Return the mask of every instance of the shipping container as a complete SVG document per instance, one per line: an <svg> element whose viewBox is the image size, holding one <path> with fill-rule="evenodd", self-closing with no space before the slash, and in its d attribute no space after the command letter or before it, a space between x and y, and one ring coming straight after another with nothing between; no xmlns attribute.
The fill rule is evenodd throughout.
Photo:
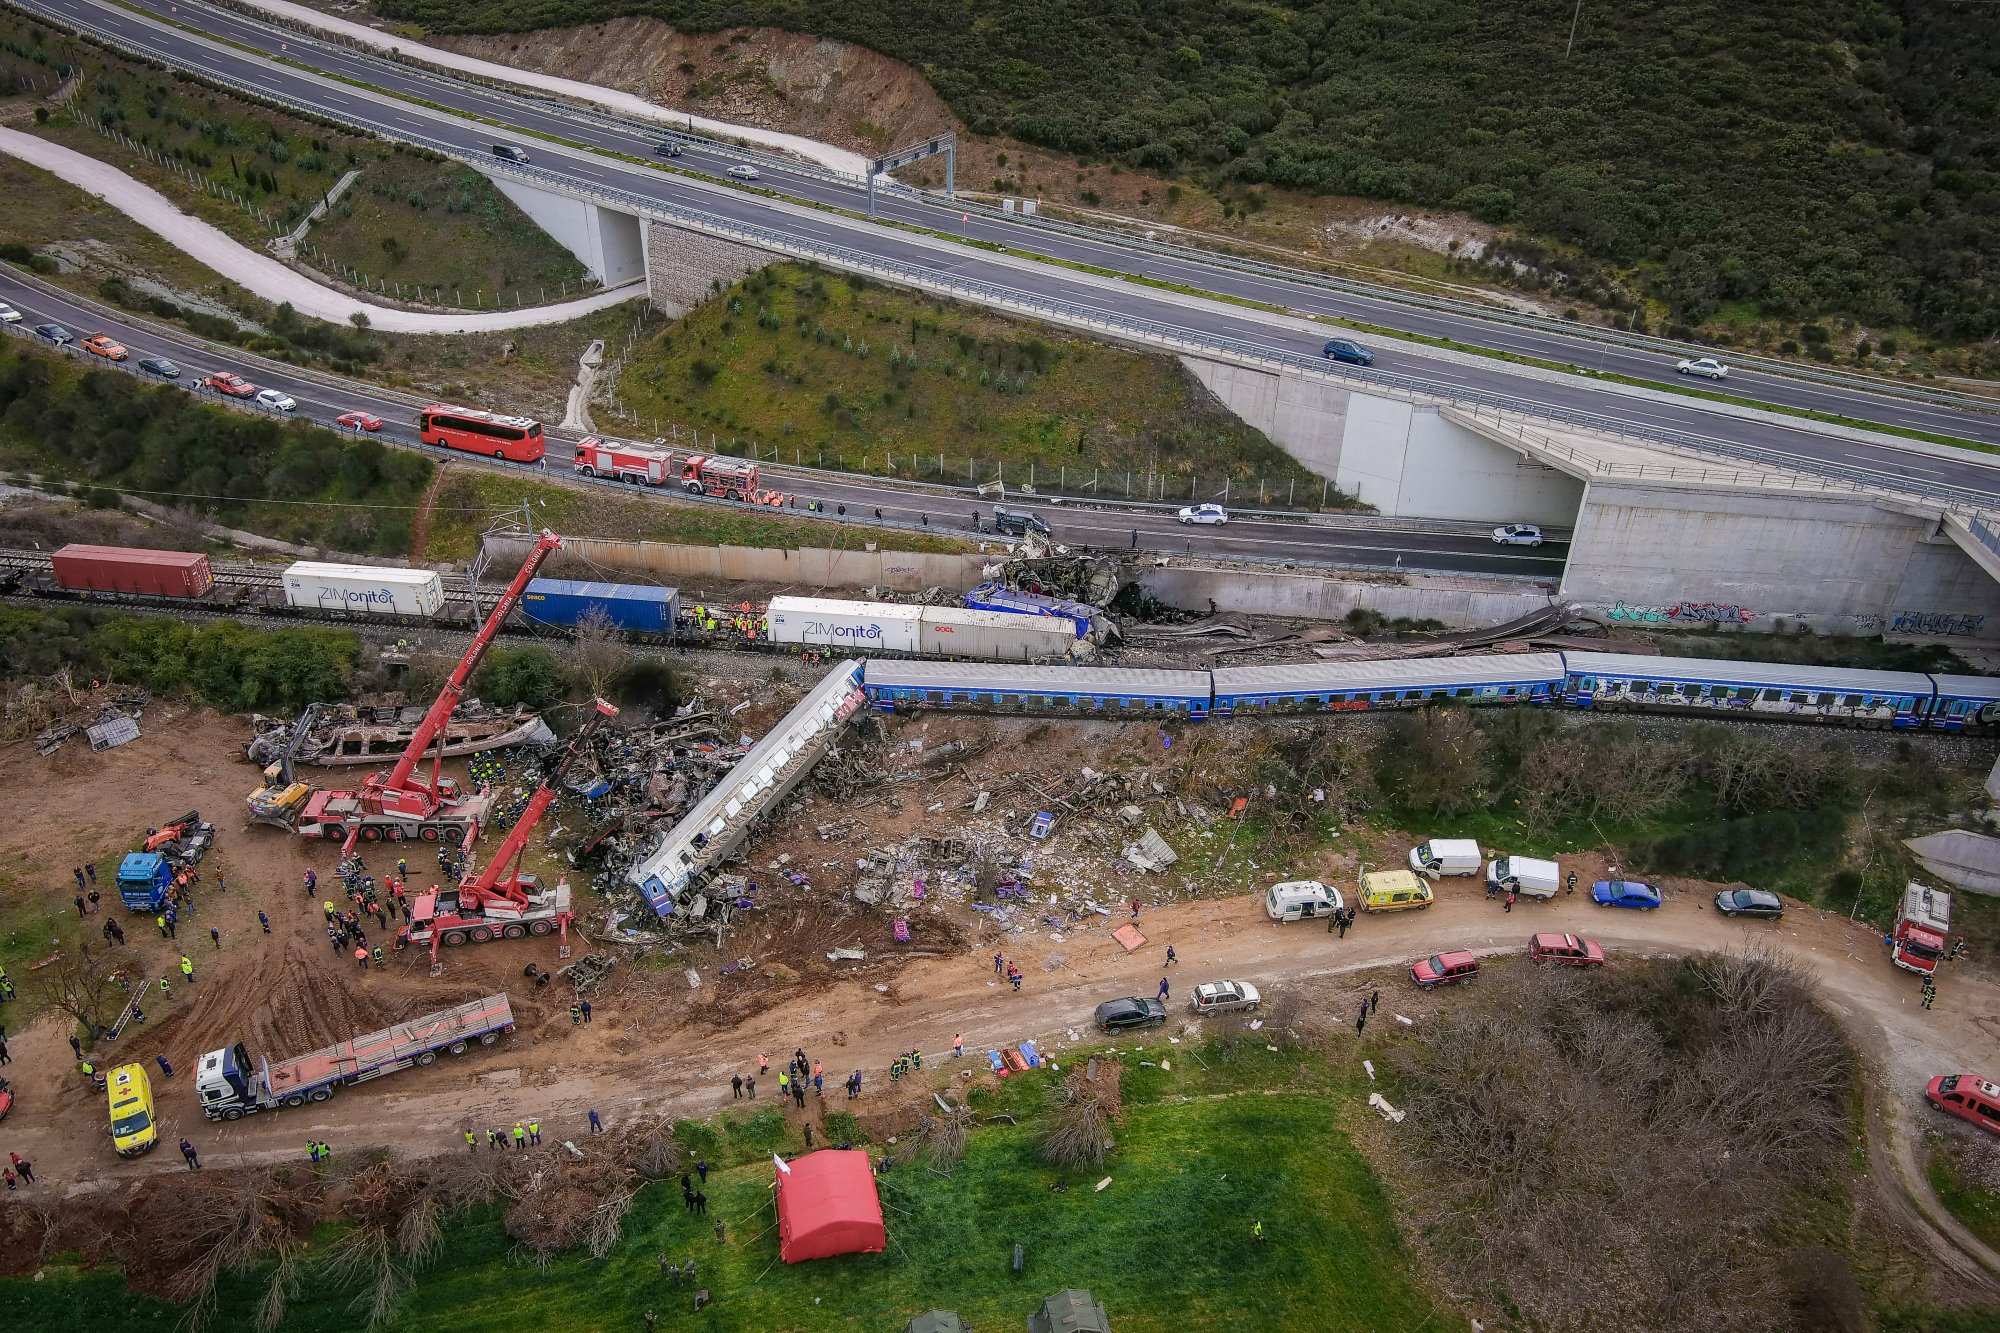
<svg viewBox="0 0 2000 1333"><path fill-rule="evenodd" d="M362 566L301 561L287 568L284 580L286 599L290 605L312 610L427 617L434 615L443 607L443 587L435 572L402 568Z"/></svg>
<svg viewBox="0 0 2000 1333"><path fill-rule="evenodd" d="M601 613L613 627L631 632L668 633L674 628L677 606L676 590L669 587L535 578L528 583L520 603L524 614L537 623L574 629L592 610Z"/></svg>
<svg viewBox="0 0 2000 1333"><path fill-rule="evenodd" d="M827 646L863 652L918 653L918 632L922 606L859 602L830 599L782 596L773 598L766 611L771 642L812 646Z"/></svg>
<svg viewBox="0 0 2000 1333"><path fill-rule="evenodd" d="M1064 661L1081 648L1070 619L1047 616L1030 616L1007 612L948 607L926 607L922 609L918 651L926 656L948 656L1000 662Z"/></svg>
<svg viewBox="0 0 2000 1333"><path fill-rule="evenodd" d="M214 581L209 559L205 554L70 544L54 552L51 559L58 585L66 589L195 598L208 592Z"/></svg>
<svg viewBox="0 0 2000 1333"><path fill-rule="evenodd" d="M1076 637L1083 638L1091 634L1097 610L1088 604L1010 588L992 582L979 584L963 596L964 605L969 609L1066 618L1074 625Z"/></svg>

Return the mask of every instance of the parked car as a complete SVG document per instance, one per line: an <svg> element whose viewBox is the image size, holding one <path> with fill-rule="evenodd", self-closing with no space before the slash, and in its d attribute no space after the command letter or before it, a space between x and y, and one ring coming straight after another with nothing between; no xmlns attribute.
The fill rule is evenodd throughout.
<svg viewBox="0 0 2000 1333"><path fill-rule="evenodd" d="M1725 379L1729 374L1729 367L1712 356L1703 358L1681 360L1676 367L1678 373L1685 375L1695 375L1718 381Z"/></svg>
<svg viewBox="0 0 2000 1333"><path fill-rule="evenodd" d="M1373 353L1350 339L1342 338L1335 338L1327 341L1323 348L1323 357L1331 360L1365 366L1373 364Z"/></svg>
<svg viewBox="0 0 2000 1333"><path fill-rule="evenodd" d="M15 308L0 302L0 323L12 324L21 322L23 317Z"/></svg>
<svg viewBox="0 0 2000 1333"><path fill-rule="evenodd" d="M1538 547L1544 544L1545 536L1537 524L1509 524L1493 529L1492 538L1496 545Z"/></svg>
<svg viewBox="0 0 2000 1333"><path fill-rule="evenodd" d="M1778 919L1783 913L1782 900L1775 894L1763 890L1741 889L1718 892L1715 899L1717 909L1729 916L1750 916L1771 919Z"/></svg>
<svg viewBox="0 0 2000 1333"><path fill-rule="evenodd" d="M1930 1080L1925 1089L1925 1099L1934 1109L1957 1116L1994 1133L2000 1133L2000 1085L1971 1074L1956 1074L1936 1077Z"/></svg>
<svg viewBox="0 0 2000 1333"><path fill-rule="evenodd" d="M1251 1011L1260 1007L1261 999L1259 991L1253 985L1231 981L1199 984L1192 993L1191 1006L1198 1015L1238 1010Z"/></svg>
<svg viewBox="0 0 2000 1333"><path fill-rule="evenodd" d="M1446 952L1416 961L1411 968L1412 979L1422 988L1428 990L1440 985L1471 981L1479 971L1479 960L1469 951L1460 950Z"/></svg>
<svg viewBox="0 0 2000 1333"><path fill-rule="evenodd" d="M750 181L760 180L760 174L754 167L746 163L739 163L727 168L727 175L734 178Z"/></svg>
<svg viewBox="0 0 2000 1333"><path fill-rule="evenodd" d="M1094 1020L1099 1029L1108 1032L1118 1032L1155 1026L1165 1023L1167 1016L1165 1006L1157 999L1132 997L1104 1002L1096 1008Z"/></svg>
<svg viewBox="0 0 2000 1333"><path fill-rule="evenodd" d="M1218 503L1208 502L1181 508L1176 515L1179 522L1186 524L1217 525L1227 524L1229 516L1224 506Z"/></svg>
<svg viewBox="0 0 2000 1333"><path fill-rule="evenodd" d="M379 416L363 411L355 410L343 414L336 418L337 424L347 428L372 433L377 432L382 428L383 422Z"/></svg>
<svg viewBox="0 0 2000 1333"><path fill-rule="evenodd" d="M1530 939L1530 957L1532 962L1566 966L1597 967L1604 965L1605 957L1602 947L1595 942L1576 935L1563 933L1536 933Z"/></svg>
<svg viewBox="0 0 2000 1333"><path fill-rule="evenodd" d="M128 350L107 335L95 334L82 339L81 346L86 352L113 361L123 361L129 358Z"/></svg>
<svg viewBox="0 0 2000 1333"><path fill-rule="evenodd" d="M240 398L248 398L254 396L258 391L254 385L239 376L229 372L219 372L205 377L202 383L207 387L225 395Z"/></svg>
<svg viewBox="0 0 2000 1333"><path fill-rule="evenodd" d="M52 323L46 323L36 326L34 333L55 346L63 346L74 341L72 334L62 326Z"/></svg>
<svg viewBox="0 0 2000 1333"><path fill-rule="evenodd" d="M290 412L296 409L297 404L295 399L278 389L263 389L256 393L255 400L260 406L279 412Z"/></svg>
<svg viewBox="0 0 2000 1333"><path fill-rule="evenodd" d="M166 379L179 379L182 373L179 367L170 360L156 357L147 357L139 360L137 364L142 371Z"/></svg>
<svg viewBox="0 0 2000 1333"><path fill-rule="evenodd" d="M1661 905L1662 897L1657 887L1642 881L1597 881L1592 888L1593 899L1599 906L1629 908L1639 910L1654 910Z"/></svg>
<svg viewBox="0 0 2000 1333"><path fill-rule="evenodd" d="M4 1120L7 1114L11 1111L13 1103L13 1096L5 1079L0 1079L0 1120Z"/></svg>
<svg viewBox="0 0 2000 1333"><path fill-rule="evenodd" d="M994 514L994 526L997 533L1015 536L1026 536L1030 531L1047 537L1052 531L1039 516L1030 512L1001 509L996 507Z"/></svg>
<svg viewBox="0 0 2000 1333"><path fill-rule="evenodd" d="M676 158L682 155L683 149L679 140L667 139L656 143L653 149L654 155L664 158Z"/></svg>

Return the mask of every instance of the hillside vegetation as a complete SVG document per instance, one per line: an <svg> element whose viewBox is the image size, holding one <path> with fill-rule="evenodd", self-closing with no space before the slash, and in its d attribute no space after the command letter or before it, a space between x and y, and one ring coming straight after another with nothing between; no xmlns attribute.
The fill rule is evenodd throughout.
<svg viewBox="0 0 2000 1333"><path fill-rule="evenodd" d="M915 65L972 130L1210 183L1279 187L1457 209L1576 247L1603 265L1634 273L1676 321L1693 325L1733 308L1789 320L1829 314L1971 342L2000 332L1995 296L2000 234L2000 6L1931 6L1915 0L1773 0L1750 6L1707 0L1647 6L1549 0L1375 0L1249 5L1207 0L1143 0L1087 7L1037 0L971 12L939 0L472 0L376 0L377 11L445 31L515 31L646 13L693 32L764 23L853 41Z"/></svg>

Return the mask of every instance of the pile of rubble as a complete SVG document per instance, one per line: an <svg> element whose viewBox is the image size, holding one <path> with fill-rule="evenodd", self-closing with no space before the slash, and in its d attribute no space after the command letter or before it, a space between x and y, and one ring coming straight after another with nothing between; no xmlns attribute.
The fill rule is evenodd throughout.
<svg viewBox="0 0 2000 1333"><path fill-rule="evenodd" d="M151 698L145 690L133 688L120 688L110 691L109 697L97 700L94 712L80 712L37 731L33 739L37 754L45 757L54 753L77 734L87 734L93 750L102 750L126 743L139 736L138 719Z"/></svg>

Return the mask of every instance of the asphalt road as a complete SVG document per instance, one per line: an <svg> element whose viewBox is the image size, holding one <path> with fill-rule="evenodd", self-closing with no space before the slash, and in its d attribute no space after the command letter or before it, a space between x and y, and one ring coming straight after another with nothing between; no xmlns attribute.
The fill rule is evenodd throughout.
<svg viewBox="0 0 2000 1333"><path fill-rule="evenodd" d="M1281 520L1234 519L1224 527L1193 527L1156 511L1089 508L1012 500L1008 506L1041 514L1060 543L1112 550L1142 549L1157 552L1469 574L1496 574L1559 580L1568 547L1559 541L1538 549L1502 548L1482 537L1388 522L1381 526L1328 526ZM324 382L230 354L187 336L104 316L69 298L50 295L0 268L0 300L23 314L23 328L52 321L79 338L102 331L127 347L133 366L141 357L164 356L182 369L181 386L191 386L215 371L232 370L260 388L280 388L297 400L300 413L327 420L352 410L368 410L384 419L380 439L421 448L407 402L357 381L332 389ZM852 521L874 520L928 525L943 535L971 536L975 509L990 537L993 503L968 493L962 496L765 465L765 485L796 494L800 506L813 499ZM548 470L570 476L562 440L549 436ZM453 453L464 464L510 467ZM677 502L672 493L656 493L663 503Z"/></svg>
<svg viewBox="0 0 2000 1333"><path fill-rule="evenodd" d="M507 133L404 99L417 98L462 113L608 150L648 157L660 135L578 115L566 108L447 79L187 0L132 0L231 42L313 64L327 74L385 89L380 95L167 29L127 9L85 0L25 0L26 6L101 28L134 52L172 53L224 78L321 107L327 116L395 138L422 135L483 153ZM919 237L829 213L795 216L755 194L529 140L536 165L594 184L831 244L1084 306L1298 355L1317 356L1320 340L1270 325L1257 311L1192 309L1144 286L1109 292L1081 285L1061 268L1024 269L981 255L945 255ZM1674 380L1670 364L1653 354L1293 283L1128 249L1112 238L1075 238L1019 222L972 218L922 198L884 191L877 198L883 216L960 236L1337 318L1348 317L1624 374ZM2000 496L2000 461L1969 454L1941 459L1896 447L1833 438L1810 428L1749 421L1719 413L1697 399L1648 402L1582 379L1549 383L1525 379L1506 363L1459 365L1429 357L1419 345L1377 345L1377 370L1424 379L1441 390L1504 393L1556 408L1590 412L1639 429L1664 428L1870 471L1887 481L1954 486ZM1728 382L1734 394L2000 444L2000 412L1926 403L1888 394L1743 371ZM800 199L859 209L862 191L809 173L765 168L761 187ZM720 175L732 158L693 144L673 164L683 170Z"/></svg>

